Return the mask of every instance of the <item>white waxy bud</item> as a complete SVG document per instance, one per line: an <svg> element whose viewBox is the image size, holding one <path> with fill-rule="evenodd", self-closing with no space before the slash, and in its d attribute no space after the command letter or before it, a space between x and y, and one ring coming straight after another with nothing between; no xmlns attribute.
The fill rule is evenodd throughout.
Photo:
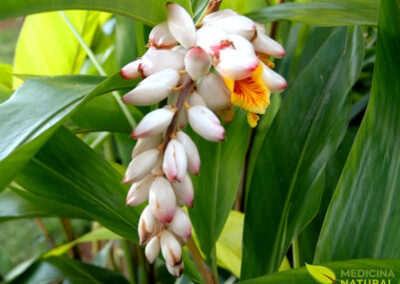
<svg viewBox="0 0 400 284"><path fill-rule="evenodd" d="M149 49L144 55L141 59L141 64L140 62L139 68L140 72L146 77L166 69L171 69L180 70L184 68L184 54L176 51L168 50L161 50Z"/></svg>
<svg viewBox="0 0 400 284"><path fill-rule="evenodd" d="M186 55L186 54L188 51L189 50L180 45L178 45L171 49L173 51L179 52L185 55Z"/></svg>
<svg viewBox="0 0 400 284"><path fill-rule="evenodd" d="M161 250L163 255L166 262L169 266L174 266L180 264L182 261L182 249L181 245L174 235L168 230L164 230L161 235Z"/></svg>
<svg viewBox="0 0 400 284"><path fill-rule="evenodd" d="M189 50L184 58L185 68L188 73L193 80L196 80L201 77L209 73L209 71L211 67L211 59L209 55L200 47L194 47Z"/></svg>
<svg viewBox="0 0 400 284"><path fill-rule="evenodd" d="M192 48L195 44L196 30L193 21L191 17L185 9L179 5L175 3L167 3L167 11L168 17L167 21L170 32L174 37L182 46L186 48Z"/></svg>
<svg viewBox="0 0 400 284"><path fill-rule="evenodd" d="M168 143L168 144L164 154L163 166L163 170L169 181L173 182L174 180L183 181L186 174L187 166L187 158L185 150L180 142L174 139Z"/></svg>
<svg viewBox="0 0 400 284"><path fill-rule="evenodd" d="M164 109L158 109L148 113L143 118L139 123L134 130L131 135L132 138L142 138L146 137L160 134L166 130L171 121L173 117L175 112L171 110L163 108Z"/></svg>
<svg viewBox="0 0 400 284"><path fill-rule="evenodd" d="M215 67L217 71L222 77L227 78L233 80L240 80L249 77L255 70L258 66L259 62L257 57L254 55L249 55L230 48L227 48L220 51L220 59L219 63Z"/></svg>
<svg viewBox="0 0 400 284"><path fill-rule="evenodd" d="M168 27L168 23L166 21L155 26L151 31L149 35L149 41L147 46L149 47L162 48L170 48L174 46L177 42L170 32Z"/></svg>
<svg viewBox="0 0 400 284"><path fill-rule="evenodd" d="M231 99L230 101L231 94L228 88L221 77L216 74L210 73L201 80L197 87L198 92L205 102L207 106L211 109L216 111L225 110L229 109L231 105Z"/></svg>
<svg viewBox="0 0 400 284"><path fill-rule="evenodd" d="M236 12L230 9L223 9L225 10L220 10L209 14L205 16L202 22L203 25L212 25L219 20L220 20L223 18L231 16L234 16L239 15Z"/></svg>
<svg viewBox="0 0 400 284"><path fill-rule="evenodd" d="M248 18L244 16L240 15L232 15L234 16L222 17L213 23L212 26L219 28L223 30L229 34L236 34L241 36L249 40L251 40L254 36L256 32L256 26L254 22Z"/></svg>
<svg viewBox="0 0 400 284"><path fill-rule="evenodd" d="M220 50L224 49L232 44L227 33L220 29L210 26L204 26L197 31L197 45L203 49L211 56L219 56Z"/></svg>
<svg viewBox="0 0 400 284"><path fill-rule="evenodd" d="M250 41L249 41L245 38L239 35L233 34L229 36L231 40L234 48L242 53L249 55L255 55L254 47L253 46Z"/></svg>
<svg viewBox="0 0 400 284"><path fill-rule="evenodd" d="M149 206L146 206L141 215L139 220L138 227L140 244L142 244L146 243L155 235L159 232L161 225L151 212Z"/></svg>
<svg viewBox="0 0 400 284"><path fill-rule="evenodd" d="M160 249L160 237L158 236L154 236L149 242L146 246L145 250L145 254L147 259L149 262L149 263L153 263L156 259L159 253Z"/></svg>
<svg viewBox="0 0 400 284"><path fill-rule="evenodd" d="M181 208L177 208L176 212L173 219L170 224L170 227L174 233L181 237L185 239L189 239L191 236L191 223L190 219L185 211Z"/></svg>
<svg viewBox="0 0 400 284"><path fill-rule="evenodd" d="M267 85L268 89L272 92L277 93L281 92L287 87L287 83L285 79L279 74L274 71L264 64L263 65L263 69L262 78L263 82Z"/></svg>
<svg viewBox="0 0 400 284"><path fill-rule="evenodd" d="M207 106L203 98L195 91L193 91L187 98L186 100L189 105L193 106L198 105Z"/></svg>
<svg viewBox="0 0 400 284"><path fill-rule="evenodd" d="M138 155L147 150L149 150L155 148L160 145L161 141L161 135L156 135L146 138L142 138L138 139L132 152L131 157L133 159Z"/></svg>
<svg viewBox="0 0 400 284"><path fill-rule="evenodd" d="M182 131L178 131L176 135L177 139L181 144L185 150L187 157L187 168L190 173L194 174L198 174L200 169L200 158L198 150L195 144L192 140L187 134Z"/></svg>
<svg viewBox="0 0 400 284"><path fill-rule="evenodd" d="M126 184L131 184L142 179L149 173L156 163L160 153L159 149L152 149L144 152L135 157L129 164L124 177L122 181Z"/></svg>
<svg viewBox="0 0 400 284"><path fill-rule="evenodd" d="M214 113L206 107L197 105L197 106L191 107L188 111L189 124L193 129L194 131L205 139L211 141L221 141L225 139L225 130Z"/></svg>
<svg viewBox="0 0 400 284"><path fill-rule="evenodd" d="M149 206L152 213L158 220L164 223L168 223L172 220L175 213L176 207L176 199L175 194L170 183L166 179L162 177L157 177L153 182L150 188L149 197Z"/></svg>
<svg viewBox="0 0 400 284"><path fill-rule="evenodd" d="M168 272L172 275L176 277L180 277L182 275L184 267L184 263L182 262L174 266L166 265Z"/></svg>
<svg viewBox="0 0 400 284"><path fill-rule="evenodd" d="M263 29L257 26L257 34L255 38L252 41L255 51L273 56L279 58L283 57L285 55L285 51L283 47L277 42L268 36L264 34Z"/></svg>
<svg viewBox="0 0 400 284"><path fill-rule="evenodd" d="M173 183L173 187L175 191L177 197L183 201L187 206L192 207L193 207L194 191L193 185L191 179L187 174L182 182L175 182Z"/></svg>
<svg viewBox="0 0 400 284"><path fill-rule="evenodd" d="M139 67L141 63L141 59L138 59L134 61L129 63L122 68L120 72L121 77L122 77L125 79L135 79L140 77L141 75L139 68Z"/></svg>
<svg viewBox="0 0 400 284"><path fill-rule="evenodd" d="M142 106L148 105L152 104L157 103L166 98L177 84L180 78L179 71L172 69L167 69L156 73L146 78L140 82L136 88L124 95L122 99L124 103Z"/></svg>
<svg viewBox="0 0 400 284"><path fill-rule="evenodd" d="M155 177L151 175L147 175L144 179L133 184L132 185L127 195L126 200L126 204L129 206L136 206L148 200L150 187Z"/></svg>

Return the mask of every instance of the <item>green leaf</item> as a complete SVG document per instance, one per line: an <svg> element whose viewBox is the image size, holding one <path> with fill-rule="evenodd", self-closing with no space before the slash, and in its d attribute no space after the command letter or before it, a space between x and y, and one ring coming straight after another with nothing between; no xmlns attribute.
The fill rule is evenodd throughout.
<svg viewBox="0 0 400 284"><path fill-rule="evenodd" d="M202 163L199 176L193 176L193 182L195 190L194 208L189 210L192 222L202 250L208 258L220 234L227 219L234 202L237 190L238 190L243 168L243 164L249 139L250 128L247 124L246 113L238 109L233 122L225 125L226 133L226 141L219 143L214 143L206 141L202 138L195 136L194 140L199 150Z"/></svg>
<svg viewBox="0 0 400 284"><path fill-rule="evenodd" d="M86 56L85 52L71 31L60 13L55 12L43 13L26 17L24 24L21 30L16 49L13 72L23 74L48 75L56 75L73 74L79 72ZM99 25L100 12L84 11L70 11L65 13L81 35L84 40L90 47L95 31ZM14 88L23 82L17 78L14 82Z"/></svg>
<svg viewBox="0 0 400 284"><path fill-rule="evenodd" d="M263 0L250 0L246 1L236 0L232 0L228 1L222 1L221 8L219 9L231 9L241 14L242 14L257 10L267 7L267 1Z"/></svg>
<svg viewBox="0 0 400 284"><path fill-rule="evenodd" d="M370 102L341 176L325 220L318 243L315 259L316 262L366 257L377 258L400 258L399 230L400 218L400 171L400 147L398 140L400 133L400 83L398 76L400 69L400 60L397 55L400 47L400 32L398 28L400 24L400 6L399 1L382 1L376 55L376 60Z"/></svg>
<svg viewBox="0 0 400 284"><path fill-rule="evenodd" d="M15 177L16 182L35 195L64 204L80 208L86 214L114 232L130 240L137 241L137 225L140 212L138 208L126 207L125 202L127 188L121 183L122 177L98 154L73 134L64 128L60 128L56 133L42 148L30 162L26 165L21 173Z"/></svg>
<svg viewBox="0 0 400 284"><path fill-rule="evenodd" d="M172 1L162 0L153 0L149 1L135 0L128 1L124 0L117 0L113 1L105 0L99 0L95 1L89 0L20 0L16 2L13 0L2 0L0 3L0 20L21 16L28 14L50 11L63 10L94 10L105 11L130 17L138 20L150 25L154 25L166 19L166 13L165 4L168 2L174 2L178 3L185 8L191 13L191 5L189 0L176 0Z"/></svg>
<svg viewBox="0 0 400 284"><path fill-rule="evenodd" d="M329 26L358 25L377 25L378 18L379 2L378 0L340 0L338 1L325 1L305 2L299 3L295 2L291 3L285 3L257 10L254 11L245 15L256 21L265 23L280 20L288 20L307 24Z"/></svg>
<svg viewBox="0 0 400 284"><path fill-rule="evenodd" d="M0 105L0 146L0 189L4 188L38 150L64 121L80 106L91 98L114 90L133 86L136 82L122 79L118 73L105 79L100 77L80 76L62 76L49 78L45 77L32 79L27 81L14 93L10 99Z"/></svg>
<svg viewBox="0 0 400 284"><path fill-rule="evenodd" d="M396 259L357 259L334 262L324 263L322 265L332 271L336 274L337 282L335 283L373 283L372 280L376 283L397 283L400 279L400 260ZM318 283L310 274L305 267L301 267L302 268L277 273L244 281L238 282L238 284L307 284L313 284ZM381 272L386 274L387 277L365 277L366 273L371 272L371 276ZM326 283L333 283L332 281L330 282L323 282Z"/></svg>
<svg viewBox="0 0 400 284"><path fill-rule="evenodd" d="M281 107L266 136L253 172L246 208L242 270L242 278L246 279L276 271L292 241L315 216L318 210L324 185L324 167L339 145L346 131L350 108L348 93L359 74L363 57L363 37L359 28L343 28L334 30L313 57L293 84L282 103Z"/></svg>
<svg viewBox="0 0 400 284"><path fill-rule="evenodd" d="M335 283L336 277L335 273L330 269L326 267L322 266L312 265L306 263L306 268L309 274L319 283L326 284L330 284Z"/></svg>

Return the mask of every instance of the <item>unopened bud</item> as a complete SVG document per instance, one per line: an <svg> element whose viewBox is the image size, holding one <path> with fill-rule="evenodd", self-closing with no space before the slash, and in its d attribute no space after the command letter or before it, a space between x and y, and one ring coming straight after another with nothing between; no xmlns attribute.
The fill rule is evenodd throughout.
<svg viewBox="0 0 400 284"><path fill-rule="evenodd" d="M231 105L231 101L230 98L231 94L228 88L225 84L223 80L220 76L216 74L210 73L202 79L198 85L197 89L199 93L204 100L207 106L211 109L216 111L225 110L229 109Z"/></svg>
<svg viewBox="0 0 400 284"><path fill-rule="evenodd" d="M234 16L238 15L236 12L230 9L223 9L225 10L220 10L209 14L205 16L202 22L203 25L212 25L219 20L220 20L223 18L229 17L230 16Z"/></svg>
<svg viewBox="0 0 400 284"><path fill-rule="evenodd" d="M240 80L249 77L257 68L259 63L258 58L254 55L250 55L231 48L227 48L220 51L220 62L215 67L218 72L222 77L233 80Z"/></svg>
<svg viewBox="0 0 400 284"><path fill-rule="evenodd" d="M273 56L279 58L283 57L285 55L285 51L283 47L277 42L268 36L264 34L263 29L257 26L257 34L255 38L252 41L255 51Z"/></svg>
<svg viewBox="0 0 400 284"><path fill-rule="evenodd" d="M159 232L160 228L160 224L156 218L153 215L150 210L149 206L147 206L143 211L140 217L138 225L139 237L140 244L142 244L146 243L155 235Z"/></svg>
<svg viewBox="0 0 400 284"><path fill-rule="evenodd" d="M127 195L126 202L127 206L136 206L148 200L149 192L150 187L154 179L155 178L151 175L147 175L144 179L137 182L133 184L132 185Z"/></svg>
<svg viewBox="0 0 400 284"><path fill-rule="evenodd" d="M184 60L185 64L185 68L188 73L193 80L197 80L198 78L202 77L207 74L208 74L211 67L211 59L209 55L200 47L194 47L189 50L186 55Z"/></svg>
<svg viewBox="0 0 400 284"><path fill-rule="evenodd" d="M232 15L234 16L222 17L212 23L212 26L219 28L223 30L229 34L236 34L241 36L249 40L253 38L256 31L256 26L254 22L248 18L244 16L240 15Z"/></svg>
<svg viewBox="0 0 400 284"><path fill-rule="evenodd" d="M180 244L173 234L168 230L164 230L161 235L161 250L165 260L168 265L173 267L174 266L180 264L182 261L182 248Z"/></svg>
<svg viewBox="0 0 400 284"><path fill-rule="evenodd" d="M182 182L175 182L173 183L173 187L177 197L184 202L187 206L192 207L193 207L194 191L193 185L191 179L187 174Z"/></svg>
<svg viewBox="0 0 400 284"><path fill-rule="evenodd" d="M187 102L190 106L201 105L206 107L207 105L203 98L195 91L193 91L187 98L186 100Z"/></svg>
<svg viewBox="0 0 400 284"><path fill-rule="evenodd" d="M154 236L149 242L146 246L145 250L145 254L147 259L149 262L149 263L153 263L156 259L159 253L160 249L160 237L158 236Z"/></svg>
<svg viewBox="0 0 400 284"><path fill-rule="evenodd" d="M181 237L185 239L189 239L191 236L191 223L190 219L185 211L181 208L177 208L176 212L173 219L170 224L170 227L174 233Z"/></svg>
<svg viewBox="0 0 400 284"><path fill-rule="evenodd" d="M178 131L176 135L177 139L181 144L183 147L186 153L187 159L187 168L190 173L194 174L198 174L200 169L200 159L198 150L195 144L192 140L187 134L182 131Z"/></svg>
<svg viewBox="0 0 400 284"><path fill-rule="evenodd" d="M164 223L168 223L172 220L175 213L176 207L176 199L175 194L170 183L164 177L159 177L155 179L150 188L149 197L149 206L152 213L158 220Z"/></svg>
<svg viewBox="0 0 400 284"><path fill-rule="evenodd" d="M155 26L151 31L149 35L149 38L148 47L163 48L170 48L174 46L177 42L170 32L166 21Z"/></svg>
<svg viewBox="0 0 400 284"><path fill-rule="evenodd" d="M218 57L221 50L228 47L232 44L227 33L220 29L210 26L204 26L197 31L197 45L207 52L210 56L214 56Z"/></svg>
<svg viewBox="0 0 400 284"><path fill-rule="evenodd" d="M283 91L287 86L286 80L279 74L274 71L267 66L263 64L263 68L262 79L263 81L271 92L278 93Z"/></svg>
<svg viewBox="0 0 400 284"><path fill-rule="evenodd" d="M147 150L149 150L155 148L160 145L161 141L161 135L157 135L146 138L142 138L138 139L132 152L131 157L133 159L138 155L142 153Z"/></svg>
<svg viewBox="0 0 400 284"><path fill-rule="evenodd" d="M132 133L131 138L142 138L160 134L166 130L172 119L174 114L174 111L168 109L162 108L164 109L158 109L148 113L143 118L136 127Z"/></svg>
<svg viewBox="0 0 400 284"><path fill-rule="evenodd" d="M188 116L190 125L195 132L207 140L212 141L221 141L225 139L225 129L223 128L215 114L207 108L203 106L193 106L188 111Z"/></svg>
<svg viewBox="0 0 400 284"><path fill-rule="evenodd" d="M139 68L142 73L146 77L166 69L171 69L180 70L184 68L184 54L176 51L168 50L163 50L149 49L144 55L141 59L141 64L140 62Z"/></svg>
<svg viewBox="0 0 400 284"><path fill-rule="evenodd" d="M245 38L239 35L233 34L231 36L230 34L230 39L232 42L234 49L239 51L240 52L251 56L252 54L254 57L255 53L254 48L251 42Z"/></svg>
<svg viewBox="0 0 400 284"><path fill-rule="evenodd" d="M185 9L179 5L175 3L167 3L168 24L169 30L174 37L182 46L186 48L192 48L195 44L195 39L196 33L195 27L193 21L191 17Z"/></svg>
<svg viewBox="0 0 400 284"><path fill-rule="evenodd" d="M125 79L135 79L140 77L141 76L139 68L141 61L140 59L134 61L129 63L122 68L120 72L120 75Z"/></svg>
<svg viewBox="0 0 400 284"><path fill-rule="evenodd" d="M172 182L176 179L176 180L181 181L183 180L186 174L187 166L187 159L185 150L180 142L174 139L169 142L164 154L163 166L163 170L168 179Z"/></svg>
<svg viewBox="0 0 400 284"><path fill-rule="evenodd" d="M129 164L124 177L123 182L126 184L131 184L142 179L149 173L156 163L159 155L160 151L156 149L152 149L144 152L135 157Z"/></svg>

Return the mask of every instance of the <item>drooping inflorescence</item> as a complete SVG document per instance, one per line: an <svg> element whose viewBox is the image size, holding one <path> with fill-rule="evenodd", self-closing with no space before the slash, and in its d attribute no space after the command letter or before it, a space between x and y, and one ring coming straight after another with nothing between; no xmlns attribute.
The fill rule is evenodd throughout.
<svg viewBox="0 0 400 284"><path fill-rule="evenodd" d="M189 174L198 174L200 169L200 158L195 143L182 129L188 124L198 134L206 140L218 142L225 139L225 131L218 118L218 115L226 121L233 119L233 104L248 112L248 123L255 128L260 114L264 114L269 104L270 92L279 92L286 88L286 81L270 68L274 65L268 60L270 56L281 57L285 54L283 47L265 34L264 26L230 10L223 10L211 13L205 16L200 27L196 28L190 16L183 7L170 2L167 6L168 20L154 27L149 36L147 52L141 57L122 68L121 75L126 79L144 78L136 87L122 98L126 104L143 106L161 102L168 97L168 104L162 108L152 111L143 117L132 133L132 138L139 138L132 152L132 159L124 177L124 183L132 185L126 198L127 205L134 206L149 201L139 220L139 236L141 244L146 244L145 254L149 262L153 262L161 251L170 273L179 277L183 271L182 246L191 235L191 221L182 206L193 206L194 190Z"/></svg>

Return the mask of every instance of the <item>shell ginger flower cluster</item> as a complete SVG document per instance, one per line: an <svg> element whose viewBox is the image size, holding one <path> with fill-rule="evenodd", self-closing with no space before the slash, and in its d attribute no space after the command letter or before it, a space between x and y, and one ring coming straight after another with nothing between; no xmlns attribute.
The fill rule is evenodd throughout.
<svg viewBox="0 0 400 284"><path fill-rule="evenodd" d="M218 142L225 139L225 131L219 120L218 116L227 121L233 119L233 104L248 112L248 121L251 127L256 126L260 114L264 114L270 102L270 92L279 92L286 88L286 81L278 74L271 69L273 65L269 60L270 56L281 57L285 54L283 47L265 34L264 26L230 10L223 10L211 13L204 17L200 27L196 27L187 11L176 3L168 3L167 7L168 21L159 24L153 28L149 36L148 49L143 56L122 68L121 76L126 79L144 78L137 86L123 97L124 103L139 106L155 104L167 99L167 104L163 107L150 112L144 116L132 133L132 137L138 139L132 153L132 160L128 167L123 182L131 185L126 201L129 206L135 206L148 201L139 221L139 236L141 244L146 244L145 253L149 262L154 262L161 250L169 272L177 277L183 272L182 247L191 235L191 221L183 206L193 207L194 190L189 174L198 174L200 169L200 158L195 143L182 129L188 124L195 132L206 140Z"/></svg>

